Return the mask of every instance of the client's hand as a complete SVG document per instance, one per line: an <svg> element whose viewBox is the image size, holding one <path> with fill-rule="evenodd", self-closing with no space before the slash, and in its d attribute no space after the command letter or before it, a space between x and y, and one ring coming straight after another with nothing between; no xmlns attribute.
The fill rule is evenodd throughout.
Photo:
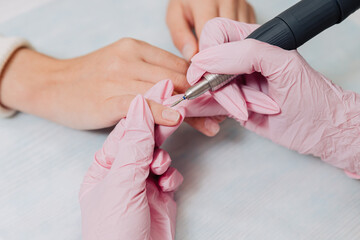
<svg viewBox="0 0 360 240"><path fill-rule="evenodd" d="M254 40L243 40L256 26L219 18L211 21L206 25L200 40L200 47L202 51L193 58L188 74L188 79L191 84L195 83L204 72L228 74L243 74L243 79L229 85L216 93L217 99L222 105L229 104L240 105L244 102L229 101L227 96L237 89L251 88L265 93L269 96L280 106L281 112L275 115L266 115L250 112L248 120L241 122L245 127L286 147L304 154L312 154L335 166L346 170L351 173L360 174L360 96L353 92L343 90L310 67L297 51L286 51L277 47Z"/></svg>
<svg viewBox="0 0 360 240"><path fill-rule="evenodd" d="M155 148L155 139L154 120L147 101L139 94L131 103L126 119L121 120L107 139L102 148L95 154L95 160L85 176L80 192L80 201L82 216L82 230L84 239L130 239L135 240L154 239L163 240L174 239L176 208L176 204L173 198L173 193L182 182L183 178L174 168L169 168L171 160L168 154L163 150Z"/></svg>
<svg viewBox="0 0 360 240"><path fill-rule="evenodd" d="M143 94L162 79L172 79L176 92L182 93L190 86L186 80L186 72L189 64L183 59L147 43L133 39L125 38L85 56L67 60L60 60L51 58L26 48L18 50L7 64L0 78L0 103L7 107L20 111L36 115L67 126L78 129L95 129L109 127L115 125L121 118L125 117L131 101L138 94ZM179 115L171 109L149 100L149 105L154 115L155 123L169 126L176 125L179 119ZM187 120L189 124L208 136L212 136L216 134L219 128L218 123L223 119L215 118L193 118Z"/></svg>

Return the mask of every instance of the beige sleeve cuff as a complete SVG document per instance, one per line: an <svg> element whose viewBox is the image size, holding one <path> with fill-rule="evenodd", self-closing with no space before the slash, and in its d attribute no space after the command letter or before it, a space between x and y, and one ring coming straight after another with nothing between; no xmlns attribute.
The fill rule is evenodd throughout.
<svg viewBox="0 0 360 240"><path fill-rule="evenodd" d="M30 47L30 45L25 39L12 37L4 37L0 35L0 76L7 62L15 51L19 48L24 47ZM0 104L0 117L9 117L13 115L16 111L9 109L8 109L1 105L1 101Z"/></svg>

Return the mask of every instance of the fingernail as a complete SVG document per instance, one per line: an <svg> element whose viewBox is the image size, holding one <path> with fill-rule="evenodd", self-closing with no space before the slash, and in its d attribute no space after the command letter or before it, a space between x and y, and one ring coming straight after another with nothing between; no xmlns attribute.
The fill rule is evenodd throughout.
<svg viewBox="0 0 360 240"><path fill-rule="evenodd" d="M193 56L195 54L195 50L192 44L188 43L186 44L185 44L182 50L182 54L185 59L189 61Z"/></svg>
<svg viewBox="0 0 360 240"><path fill-rule="evenodd" d="M163 110L162 113L162 117L166 120L176 123L178 122L180 118L180 114L176 111L168 108L168 109Z"/></svg>
<svg viewBox="0 0 360 240"><path fill-rule="evenodd" d="M216 135L219 132L220 128L219 124L214 120L210 118L206 118L204 124L205 127L212 136Z"/></svg>

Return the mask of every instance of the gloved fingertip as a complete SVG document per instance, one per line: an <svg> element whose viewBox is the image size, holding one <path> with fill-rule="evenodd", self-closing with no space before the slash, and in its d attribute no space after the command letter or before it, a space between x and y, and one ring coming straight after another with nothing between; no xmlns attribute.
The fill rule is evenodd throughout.
<svg viewBox="0 0 360 240"><path fill-rule="evenodd" d="M247 120L249 115L248 114L247 105L245 100L240 89L236 83L235 82L228 85L217 91L212 93L215 99L222 107L226 109L230 116L234 118L238 121L245 121Z"/></svg>
<svg viewBox="0 0 360 240"><path fill-rule="evenodd" d="M164 100L165 99L166 99L172 95L174 90L174 86L171 80L170 79L166 79L161 81L156 84L144 94L144 96L145 98L156 102L162 104Z"/></svg>
<svg viewBox="0 0 360 240"><path fill-rule="evenodd" d="M281 112L281 108L280 107L276 102L271 99L272 100L268 106L269 110L269 114L268 112L269 116L271 114L279 114Z"/></svg>
<svg viewBox="0 0 360 240"><path fill-rule="evenodd" d="M154 124L154 119L151 112L150 108L147 102L143 96L139 95L137 95L133 100L130 105L126 118L125 129L128 130L135 128L140 130L141 129L147 131L153 132Z"/></svg>
<svg viewBox="0 0 360 240"><path fill-rule="evenodd" d="M193 64L198 64L198 67L199 65L198 63L204 62L205 61L206 63L206 60L209 56L211 54L206 53L210 50L207 49L205 49L195 55L191 58L191 63Z"/></svg>
<svg viewBox="0 0 360 240"><path fill-rule="evenodd" d="M217 17L210 20L204 25L202 33L200 37L199 43L200 47L200 51L210 47L222 44L227 42L240 41L244 39L260 25L251 24L247 24L242 22L236 21L226 18L221 17Z"/></svg>
<svg viewBox="0 0 360 240"><path fill-rule="evenodd" d="M236 108L231 109L233 110L229 110L230 108L227 109L228 113L229 111L229 116L230 116L235 119L235 120L239 122L242 121L247 121L249 117L247 109L247 107L242 108L238 107Z"/></svg>
<svg viewBox="0 0 360 240"><path fill-rule="evenodd" d="M241 86L242 91L246 100L248 109L254 112L271 115L272 114L277 114L280 112L280 108L278 104L268 96L262 92L258 90L251 87L245 86Z"/></svg>
<svg viewBox="0 0 360 240"><path fill-rule="evenodd" d="M169 155L165 150L157 148L154 153L153 161L150 166L151 169L154 174L159 175L164 174L167 170L169 167L171 163L171 159Z"/></svg>
<svg viewBox="0 0 360 240"><path fill-rule="evenodd" d="M174 168L170 167L167 172L160 177L159 181L159 185L163 192L171 192L176 191L183 181L183 176Z"/></svg>
<svg viewBox="0 0 360 240"><path fill-rule="evenodd" d="M118 145L118 151L115 158L122 159L127 155L132 157L125 161L115 161L113 165L117 162L117 165L124 165L128 161L136 161L139 159L146 160L146 165L149 159L149 166L152 160L153 152L155 144L154 135L154 129L155 125L153 116L149 106L147 102L143 96L137 95L131 103L125 122L124 132L122 140L122 144Z"/></svg>
<svg viewBox="0 0 360 240"><path fill-rule="evenodd" d="M239 108L240 110L238 116L239 120L242 121L247 121L249 117L249 116L248 112L247 107L245 107L241 109L242 108Z"/></svg>
<svg viewBox="0 0 360 240"><path fill-rule="evenodd" d="M344 171L347 176L353 179L360 180L360 175L354 174L356 173L351 173L351 172L344 170L346 171Z"/></svg>
<svg viewBox="0 0 360 240"><path fill-rule="evenodd" d="M190 85L194 85L197 81L199 81L201 77L205 74L206 71L198 67L196 64L192 63L189 68L187 72L187 80Z"/></svg>

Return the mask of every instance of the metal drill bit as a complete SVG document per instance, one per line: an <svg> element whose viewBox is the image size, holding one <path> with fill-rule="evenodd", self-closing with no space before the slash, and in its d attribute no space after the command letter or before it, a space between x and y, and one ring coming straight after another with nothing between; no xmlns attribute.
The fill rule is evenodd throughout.
<svg viewBox="0 0 360 240"><path fill-rule="evenodd" d="M187 98L184 96L183 97L171 105L171 107L173 107L177 105L181 102Z"/></svg>
<svg viewBox="0 0 360 240"><path fill-rule="evenodd" d="M228 83L237 77L236 75L226 75L214 74L206 73L201 79L200 81L186 90L184 96L180 99L171 105L172 108L184 100L191 100L196 98L208 91L215 91Z"/></svg>

